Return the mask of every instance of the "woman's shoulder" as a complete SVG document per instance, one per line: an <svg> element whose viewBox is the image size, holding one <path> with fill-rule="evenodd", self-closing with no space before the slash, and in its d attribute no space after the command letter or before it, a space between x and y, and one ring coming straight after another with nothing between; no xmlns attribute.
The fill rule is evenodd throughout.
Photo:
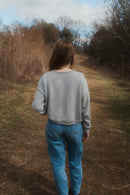
<svg viewBox="0 0 130 195"><path fill-rule="evenodd" d="M81 80L85 80L86 78L85 74L83 72L77 71L73 71L75 72L75 76L76 76Z"/></svg>
<svg viewBox="0 0 130 195"><path fill-rule="evenodd" d="M46 79L51 73L51 71L48 71L44 73L43 74L41 77L42 80Z"/></svg>
<svg viewBox="0 0 130 195"><path fill-rule="evenodd" d="M74 70L75 73L82 77L84 77L85 76L83 72L78 71Z"/></svg>

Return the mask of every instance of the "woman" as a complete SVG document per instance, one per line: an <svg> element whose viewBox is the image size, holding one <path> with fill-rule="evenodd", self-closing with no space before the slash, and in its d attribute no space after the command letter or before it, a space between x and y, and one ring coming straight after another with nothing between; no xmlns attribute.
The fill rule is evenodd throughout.
<svg viewBox="0 0 130 195"><path fill-rule="evenodd" d="M59 195L66 195L70 194L72 195L76 195L80 194L80 190L82 181L82 163L81 161L83 153L83 145L82 141L88 138L90 130L91 125L90 120L91 119L90 112L90 99L88 87L86 78L84 74L80 72L76 71L72 69L74 55L74 51L73 46L69 41L63 40L59 40L56 44L51 58L49 63L49 67L50 71L44 74L41 78L39 82L34 100L32 106L38 113L43 114L47 114L48 118L46 129L46 135L49 154L51 161L53 174L56 186L57 191ZM68 184L67 176L65 170L65 158L66 144L67 146L71 186L68 193Z"/></svg>

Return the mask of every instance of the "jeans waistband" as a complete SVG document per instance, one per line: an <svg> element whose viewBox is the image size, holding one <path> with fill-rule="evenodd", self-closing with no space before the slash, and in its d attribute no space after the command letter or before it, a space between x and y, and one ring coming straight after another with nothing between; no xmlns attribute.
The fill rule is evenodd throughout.
<svg viewBox="0 0 130 195"><path fill-rule="evenodd" d="M62 125L66 125L66 126L70 125L74 125L82 123L82 122L70 124L61 123L54 121L50 119L48 119L48 123L57 124Z"/></svg>

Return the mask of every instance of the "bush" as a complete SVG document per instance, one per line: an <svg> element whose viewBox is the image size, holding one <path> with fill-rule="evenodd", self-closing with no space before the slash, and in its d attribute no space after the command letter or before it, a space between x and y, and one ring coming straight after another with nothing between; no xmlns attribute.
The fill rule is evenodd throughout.
<svg viewBox="0 0 130 195"><path fill-rule="evenodd" d="M42 31L38 30L36 32L36 28L33 27L27 28L16 26L16 28L12 31L7 28L5 31L1 32L0 37L0 76L3 80L7 81L8 80L20 80L27 79L25 80L31 79L33 75L40 72L44 72L46 71L47 59L49 55L49 51L47 54L46 51L46 46L42 35Z"/></svg>

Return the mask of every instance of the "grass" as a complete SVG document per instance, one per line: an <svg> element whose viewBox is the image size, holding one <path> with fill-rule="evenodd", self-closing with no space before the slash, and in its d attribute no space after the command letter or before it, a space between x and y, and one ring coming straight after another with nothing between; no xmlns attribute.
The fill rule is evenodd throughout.
<svg viewBox="0 0 130 195"><path fill-rule="evenodd" d="M129 137L130 133L130 119L129 121L130 113L130 95L129 88L130 88L126 81L122 81L122 82L116 79L108 78L108 74L107 77L104 76L103 84L105 85L103 97L106 99L105 108L106 112L107 110L109 114L109 117L117 130L124 134L127 137ZM100 97L100 102L101 100L101 95Z"/></svg>
<svg viewBox="0 0 130 195"><path fill-rule="evenodd" d="M129 142L128 142L130 122L129 121L129 85L123 80L114 79L106 73L100 73L100 71L92 69L86 56L76 56L76 63L74 69L82 72L86 75L89 87L91 98L91 103L92 125L90 136L87 142L84 143L84 153L82 162L83 166L83 182L81 191L82 195L125 195L129 194L129 177L128 173L129 161L128 156ZM38 82L40 76L37 75L33 80L27 83L12 83L4 84L1 80L0 107L1 112L0 115L1 120L0 127L0 141L1 145L0 150L0 195L9 195L13 194L18 195L24 194L29 195L45 195L56 194L47 147L45 135L45 129L47 120L47 116L41 116L34 112L31 105L33 100ZM67 175L68 173L68 166L67 168Z"/></svg>

